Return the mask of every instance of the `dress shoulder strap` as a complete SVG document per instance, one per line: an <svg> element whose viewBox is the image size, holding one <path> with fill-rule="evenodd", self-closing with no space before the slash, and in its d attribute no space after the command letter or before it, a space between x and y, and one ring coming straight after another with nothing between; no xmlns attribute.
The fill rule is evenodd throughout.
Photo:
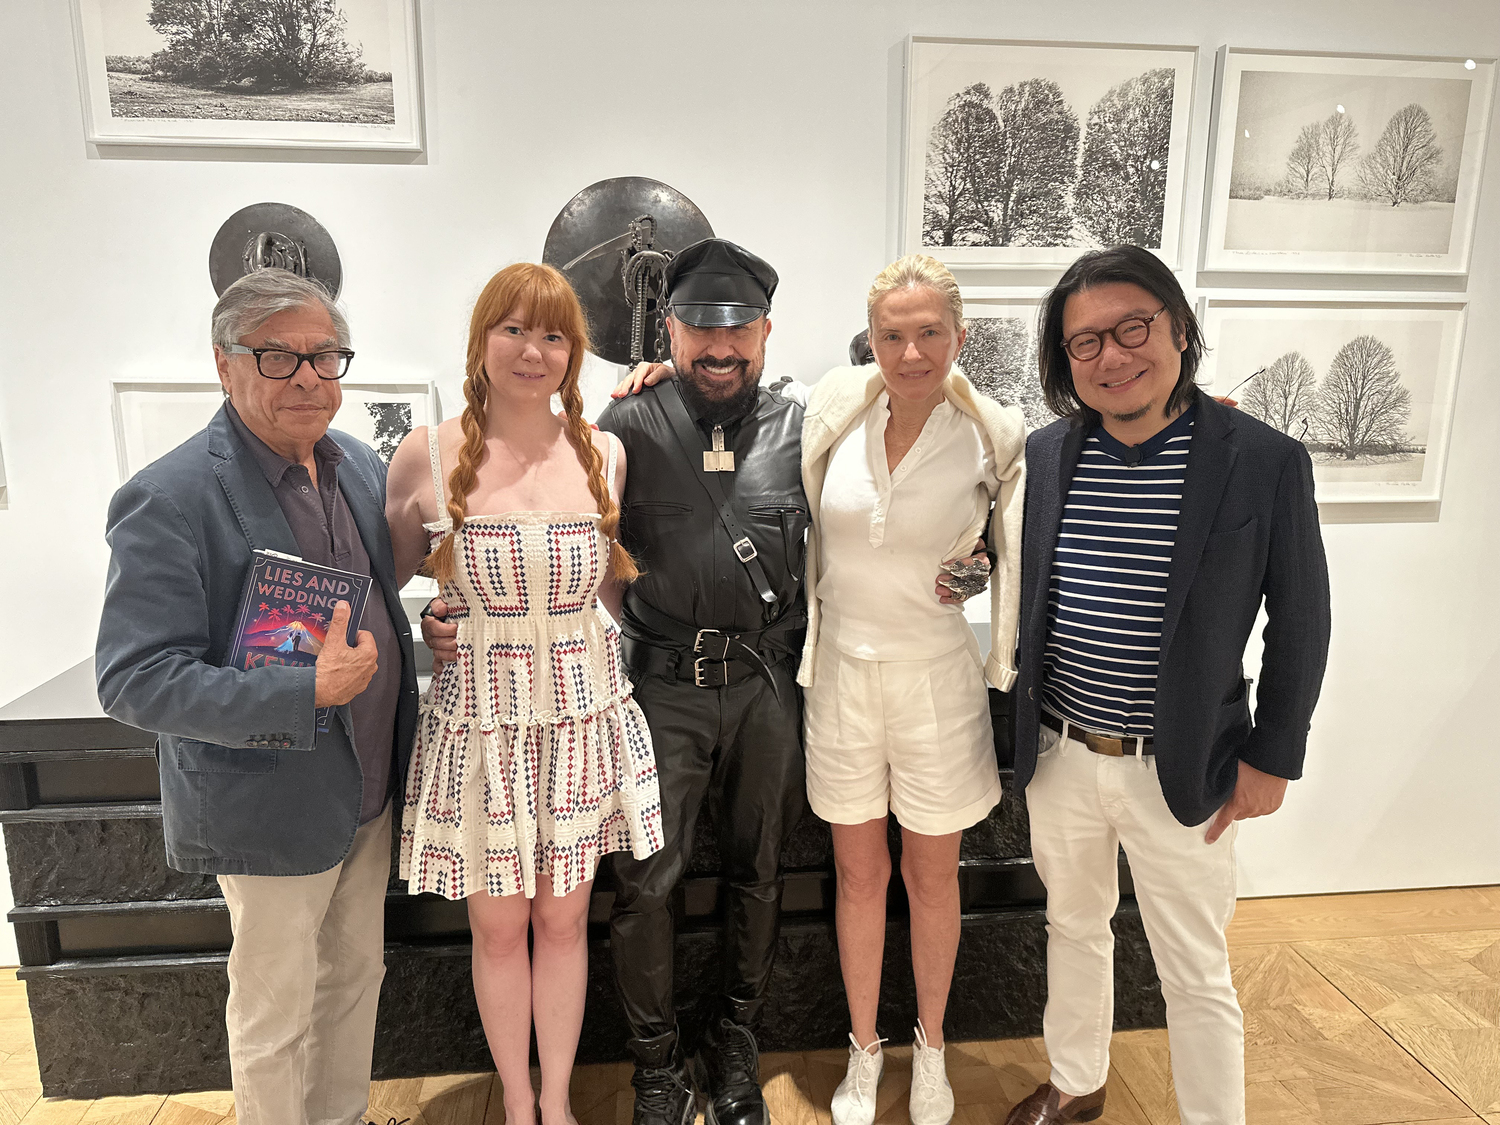
<svg viewBox="0 0 1500 1125"><path fill-rule="evenodd" d="M605 431L608 438L608 462L606 472L606 479L607 489L612 496L614 489L614 483L618 456L619 440L613 432Z"/></svg>
<svg viewBox="0 0 1500 1125"><path fill-rule="evenodd" d="M436 426L430 426L428 435L431 470L437 505L437 520L443 520L446 510L446 501L439 449L438 430Z"/></svg>

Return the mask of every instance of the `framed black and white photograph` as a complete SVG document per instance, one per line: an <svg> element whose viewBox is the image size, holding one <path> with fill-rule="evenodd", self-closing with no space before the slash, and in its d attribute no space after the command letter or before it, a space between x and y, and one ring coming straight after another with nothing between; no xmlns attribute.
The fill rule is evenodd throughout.
<svg viewBox="0 0 1500 1125"><path fill-rule="evenodd" d="M973 288L964 290L964 315L968 330L965 342L956 363L978 391L1004 405L1013 405L1022 409L1028 430L1044 427L1057 419L1043 399L1038 373L1037 321L1043 291Z"/></svg>
<svg viewBox="0 0 1500 1125"><path fill-rule="evenodd" d="M417 0L72 0L87 140L101 146L170 145L364 151L421 152L423 143Z"/></svg>
<svg viewBox="0 0 1500 1125"><path fill-rule="evenodd" d="M116 454L121 483L202 429L223 403L224 395L218 381L117 381L112 384ZM415 427L435 425L443 421L436 383L345 382L341 383L343 399L331 428L346 432L371 446L388 464L401 440Z"/></svg>
<svg viewBox="0 0 1500 1125"><path fill-rule="evenodd" d="M1460 274L1467 273L1494 88L1495 60L1306 55L1225 48L1220 57L1204 268L1229 270L1367 273Z"/></svg>
<svg viewBox="0 0 1500 1125"><path fill-rule="evenodd" d="M1440 500L1463 337L1465 306L1462 302L1379 300L1208 300L1204 305L1203 326L1209 348L1198 381L1214 395L1234 394L1240 410L1302 441L1311 454L1319 503Z"/></svg>
<svg viewBox="0 0 1500 1125"><path fill-rule="evenodd" d="M1178 264L1197 49L1190 46L1124 46L911 37L907 46L904 161L903 245L906 252L927 252L952 267L1065 266L1086 249L1131 243L1151 248L1175 268Z"/></svg>

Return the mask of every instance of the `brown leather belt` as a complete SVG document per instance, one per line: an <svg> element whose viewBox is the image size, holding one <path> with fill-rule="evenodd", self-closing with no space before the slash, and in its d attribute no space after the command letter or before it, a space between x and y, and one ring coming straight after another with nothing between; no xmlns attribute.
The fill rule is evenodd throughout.
<svg viewBox="0 0 1500 1125"><path fill-rule="evenodd" d="M1125 738L1115 738L1083 730L1070 722L1068 726L1068 737L1082 744L1089 750L1097 754L1116 757L1136 756L1137 739L1133 737ZM1041 722L1061 734L1064 721L1044 709L1041 713ZM1152 738L1144 738L1143 755L1153 754Z"/></svg>

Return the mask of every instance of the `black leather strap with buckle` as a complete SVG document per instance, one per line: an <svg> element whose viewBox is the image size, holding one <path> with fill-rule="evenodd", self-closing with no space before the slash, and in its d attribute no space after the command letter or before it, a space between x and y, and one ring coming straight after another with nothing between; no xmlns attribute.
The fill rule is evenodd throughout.
<svg viewBox="0 0 1500 1125"><path fill-rule="evenodd" d="M659 386L657 397L692 470L717 507L717 513L730 539L735 555L745 567L765 607L766 618L777 616L778 599L757 557L757 549L738 523L733 511L731 498L719 473L707 473L702 466L702 454L705 449L702 436L692 422L675 381L669 380Z"/></svg>
<svg viewBox="0 0 1500 1125"><path fill-rule="evenodd" d="M714 688L733 684L752 677L763 677L761 668L738 659L717 660L710 657L696 656L689 650L670 649L627 638L622 639L622 655L632 676L655 675L683 682L690 682L700 688Z"/></svg>
<svg viewBox="0 0 1500 1125"><path fill-rule="evenodd" d="M627 610L622 655L629 671L691 681L699 687L716 687L734 683L750 675L759 675L779 695L779 691L768 665L796 655L801 646L801 631L807 623L804 612L788 613L761 630L733 632L712 628L698 628L682 623L643 601L632 600ZM632 618L652 633L675 643L668 646L636 636L630 622Z"/></svg>

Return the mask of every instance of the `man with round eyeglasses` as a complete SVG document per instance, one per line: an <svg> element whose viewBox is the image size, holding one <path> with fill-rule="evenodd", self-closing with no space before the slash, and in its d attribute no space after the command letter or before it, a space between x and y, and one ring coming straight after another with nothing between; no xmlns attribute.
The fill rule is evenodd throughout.
<svg viewBox="0 0 1500 1125"><path fill-rule="evenodd" d="M233 929L226 1017L237 1120L243 1125L344 1125L363 1120L367 1108L377 1004L383 975L383 906L389 876L392 781L403 777L415 727L416 680L409 626L401 606L384 512L385 466L369 446L328 428L341 403L340 383L352 359L345 317L322 286L280 268L253 271L227 288L213 311L211 341L225 402L206 428L134 476L112 498L106 531L111 558L96 654L97 691L107 714L157 735L163 824L169 866L218 876ZM234 641L242 589L256 549L372 576L355 647L345 642L350 606L339 602L315 665L224 666Z"/></svg>
<svg viewBox="0 0 1500 1125"><path fill-rule="evenodd" d="M1042 302L1040 363L1043 394L1061 420L1029 436L1022 564L1015 784L1026 792L1035 865L1047 889L1048 993L1043 1032L1051 1065L1050 1079L1010 1111L1006 1125L1041 1125L1098 1119L1103 1112L1113 1018L1112 918L1118 902L1118 852L1123 845L1166 1002L1173 1077L1182 1125L1244 1125L1244 1023L1230 975L1225 931L1235 906L1235 822L1277 811L1289 780L1299 778L1329 644L1329 590L1308 452L1300 443L1200 392L1193 381L1204 344L1189 304L1171 271L1148 250L1126 246L1085 254ZM1262 603L1269 617L1253 718L1241 659Z"/></svg>

